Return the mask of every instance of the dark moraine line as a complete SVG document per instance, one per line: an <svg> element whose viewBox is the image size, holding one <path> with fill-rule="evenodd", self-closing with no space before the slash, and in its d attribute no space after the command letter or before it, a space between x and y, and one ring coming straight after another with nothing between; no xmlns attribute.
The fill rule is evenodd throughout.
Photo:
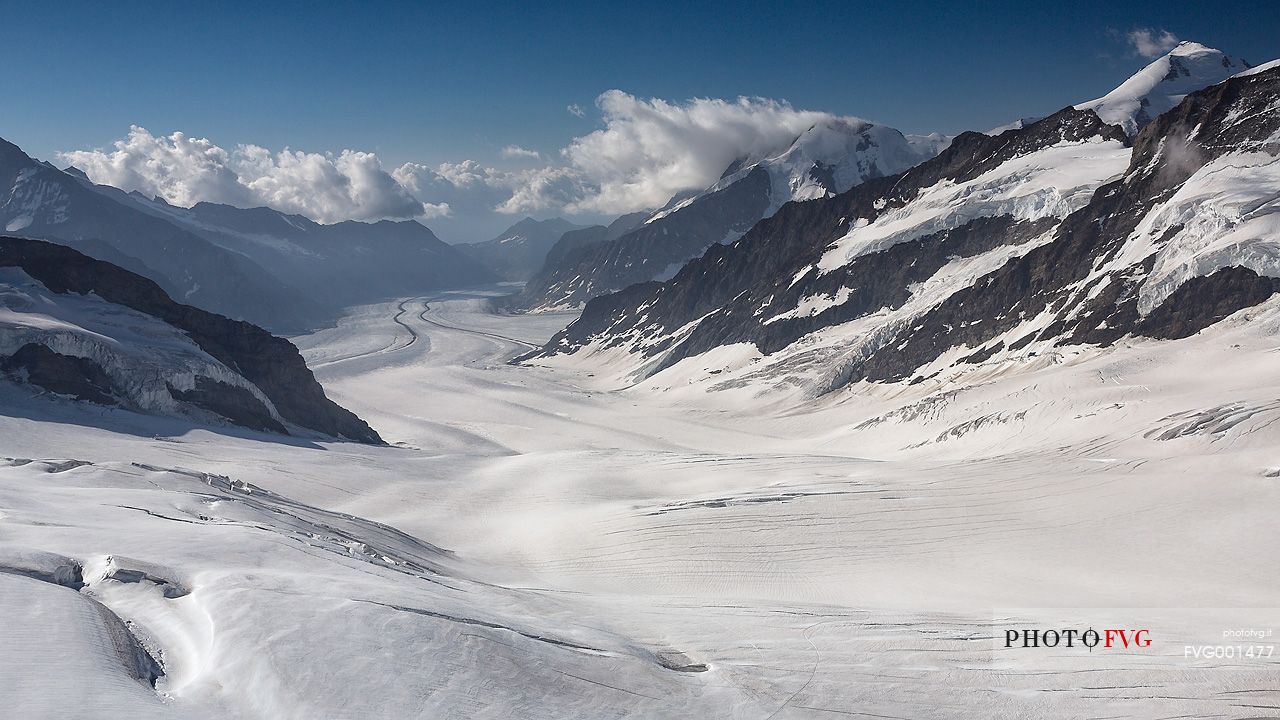
<svg viewBox="0 0 1280 720"><path fill-rule="evenodd" d="M394 322L408 331L410 337L407 343L400 345L400 338L397 334L390 344L382 348L327 360L310 365L314 369L370 356L403 350L417 342L419 336L415 330L401 319L403 315L409 311L406 306L412 299L405 299L398 304L398 312L391 318Z"/></svg>
<svg viewBox="0 0 1280 720"><path fill-rule="evenodd" d="M404 300L399 303L399 312L393 317L393 321L403 327L409 333L410 337L409 341L401 347L389 348L383 351L388 352L395 350L401 350L410 347L418 340L418 333L409 325L400 319L409 310L406 306L411 300Z"/></svg>
<svg viewBox="0 0 1280 720"><path fill-rule="evenodd" d="M429 303L424 302L424 308L419 315L420 319L429 324L440 328L452 330L504 341L516 344L531 349L538 348L542 346L530 342L495 333L490 333L472 329L450 325L436 320L430 319L427 316L431 308Z"/></svg>

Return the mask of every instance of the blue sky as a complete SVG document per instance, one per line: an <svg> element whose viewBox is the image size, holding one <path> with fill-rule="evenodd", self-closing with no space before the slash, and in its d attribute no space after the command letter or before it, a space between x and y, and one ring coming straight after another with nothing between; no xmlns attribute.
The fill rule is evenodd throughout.
<svg viewBox="0 0 1280 720"><path fill-rule="evenodd" d="M733 98L742 95L784 99L799 108L854 115L913 132L985 129L1024 115L1041 114L1103 94L1148 61L1136 55L1123 36L1135 27L1153 28L1210 45L1257 63L1280 55L1280 12L1274 3L1113 2L940 4L920 3L756 3L652 4L599 2L499 3L203 3L199 5L55 2L7 4L0 32L0 95L6 102L0 134L38 157L51 158L61 151L108 146L136 123L159 135L179 131L229 147L242 143L329 153L348 148L374 152L388 168L409 161L431 165L470 159L501 166L523 162L502 156L501 149L512 143L553 157L566 143L601 126L595 98L613 87L644 99ZM567 111L569 104L584 108L583 118Z"/></svg>

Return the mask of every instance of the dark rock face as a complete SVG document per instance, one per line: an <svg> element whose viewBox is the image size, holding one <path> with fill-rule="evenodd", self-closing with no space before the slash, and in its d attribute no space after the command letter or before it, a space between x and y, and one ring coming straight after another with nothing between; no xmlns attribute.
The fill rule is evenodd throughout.
<svg viewBox="0 0 1280 720"><path fill-rule="evenodd" d="M116 405L117 401L110 378L102 368L90 359L60 354L41 344L29 343L20 348L11 356L0 359L0 370L10 373L24 373L26 382L57 394L73 396L78 400L104 405Z"/></svg>
<svg viewBox="0 0 1280 720"><path fill-rule="evenodd" d="M1228 267L1205 276L1192 278L1178 288L1157 308L1139 323L1138 331L1143 335L1163 339L1178 339L1190 336L1245 308L1256 306L1280 291L1280 278L1263 277L1248 268Z"/></svg>
<svg viewBox="0 0 1280 720"><path fill-rule="evenodd" d="M832 379L832 388L858 380L895 381L912 379L918 369L960 345L974 349L961 361L979 363L1005 348L1017 349L1031 342L1109 344L1130 333L1159 338L1186 337L1238 310L1261 302L1280 288L1277 281L1236 266L1187 282L1144 318L1137 312L1138 288L1154 257L1091 280L1090 272L1114 259L1141 219L1208 161L1239 148L1255 148L1280 132L1280 114L1268 110L1280 95L1280 69L1233 79L1187 96L1179 106L1150 122L1134 140L1130 166L1124 177L1098 189L1086 206L1060 221L1015 222L1009 217L985 218L860 257L825 275L801 272L815 264L856 218L874 220L883 212L909 204L924 189L944 180L964 183L1012 159L1064 141L1109 140L1129 144L1121 128L1104 124L1093 112L1067 108L1034 124L993 137L975 133L960 134L939 156L901 174L870 180L835 198L788 204L730 246L713 246L668 281L639 284L588 302L579 320L548 342L542 353L572 352L590 342L614 347L645 338L642 354L661 357L650 372L722 345L749 341L768 355L819 329L901 306L910 297L909 286L929 278L951 258L970 257L1004 245L1020 245L1053 232L1046 240L946 298L905 327L881 326L866 355L855 358ZM831 295L845 290L849 299L809 316L769 319L766 307L791 308L803 297ZM1047 310L1055 315L1052 324L1030 337L1005 339L1003 335ZM684 334L674 332L696 321L696 327ZM1175 144L1187 151L1162 152Z"/></svg>
<svg viewBox="0 0 1280 720"><path fill-rule="evenodd" d="M198 375L193 389L184 392L169 385L169 393L175 399L212 412L230 420L236 424L255 430L287 434L287 430L273 418L267 407L246 389Z"/></svg>
<svg viewBox="0 0 1280 720"><path fill-rule="evenodd" d="M956 228L895 245L885 250L862 257L811 282L784 287L780 283L775 288L774 301L783 307L797 305L803 297L815 294L833 295L845 288L852 288L849 300L817 314L765 323L755 313L748 294L732 301L709 319L708 330L697 333L666 358L659 367L667 367L682 358L698 354L718 345L732 342L751 341L765 354L778 351L800 337L822 328L852 320L883 309L896 309L911 298L910 285L926 281L952 259L973 257L1003 244L1015 245L1024 243L1042 234L1056 222L1053 218L1018 223L1007 215L991 218L981 218Z"/></svg>
<svg viewBox="0 0 1280 720"><path fill-rule="evenodd" d="M381 443L380 436L358 417L329 400L295 347L285 339L279 338L254 325L174 302L156 283L108 263L90 258L64 246L29 239L0 238L0 267L18 267L56 293L97 294L100 298L157 318L184 331L204 351L257 386L274 405L283 419L321 433L362 442Z"/></svg>

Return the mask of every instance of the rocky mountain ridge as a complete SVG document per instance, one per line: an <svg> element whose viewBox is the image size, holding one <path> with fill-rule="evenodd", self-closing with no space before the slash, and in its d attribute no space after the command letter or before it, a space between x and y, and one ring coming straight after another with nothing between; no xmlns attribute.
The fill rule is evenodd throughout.
<svg viewBox="0 0 1280 720"><path fill-rule="evenodd" d="M581 318L544 347L539 362L598 357L633 377L648 377L681 364L708 383L799 387L810 396L857 382L924 382L979 363L1021 362L1069 344L1105 345L1127 336L1178 339L1264 300L1280 287L1280 253L1274 244L1275 188L1280 182L1280 68L1242 75L1186 96L1177 106L1147 124L1131 142L1122 127L1106 124L1091 110L1067 108L1041 121L991 137L972 132L958 136L940 156L898 175L873 180L833 198L790 204L730 245L713 247L666 282L636 285L588 303Z"/></svg>
<svg viewBox="0 0 1280 720"><path fill-rule="evenodd" d="M380 437L360 418L329 400L293 344L256 326L173 301L156 282L58 244L23 238L0 237L0 362L9 378L81 400L146 412L221 421L268 432L316 434L368 443L381 443Z"/></svg>

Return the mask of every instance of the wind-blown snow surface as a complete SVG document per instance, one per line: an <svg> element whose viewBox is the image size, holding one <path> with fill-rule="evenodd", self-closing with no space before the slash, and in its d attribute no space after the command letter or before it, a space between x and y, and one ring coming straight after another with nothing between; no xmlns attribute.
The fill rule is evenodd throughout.
<svg viewBox="0 0 1280 720"><path fill-rule="evenodd" d="M505 360L550 336L569 316L488 316L480 299L457 295L361 307L333 329L297 339L332 398L368 419L395 447L325 444L177 425L171 421L32 397L22 388L0 384L0 465L0 606L10 622L0 623L0 706L12 717L166 717L698 718L1255 717L1273 712L1280 659L1184 659L1184 643L1220 639L1223 628L1280 626L1280 581L1267 557L1280 540L1272 509L1280 502L1280 393L1275 372L1280 303L1275 299L1180 342L1134 341L1046 356L1038 367L975 367L948 388L854 385L815 404L765 411L735 393L611 386L613 379L571 369L510 367ZM1009 627L1151 627L1153 647L1123 652L1006 650L998 640Z"/></svg>

